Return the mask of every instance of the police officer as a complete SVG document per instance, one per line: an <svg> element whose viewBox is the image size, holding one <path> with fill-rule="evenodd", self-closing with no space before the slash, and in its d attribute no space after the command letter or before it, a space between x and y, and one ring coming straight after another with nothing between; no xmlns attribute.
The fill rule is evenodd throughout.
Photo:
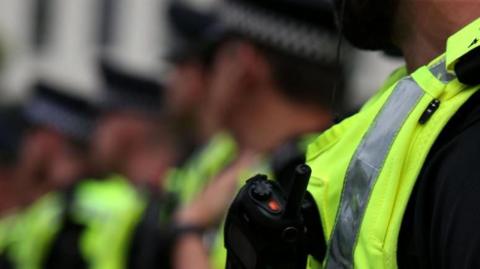
<svg viewBox="0 0 480 269"><path fill-rule="evenodd" d="M33 87L32 95L24 106L22 112L28 125L19 150L19 178L20 184L25 184L23 193L31 195L28 199L34 200L48 191L67 187L80 178L88 176L90 172L90 165L87 148L96 115L95 108L81 97L68 94L69 88L54 82L38 81Z"/></svg>
<svg viewBox="0 0 480 269"><path fill-rule="evenodd" d="M165 57L172 66L168 76L168 82L166 94L167 100L166 104L168 113L175 126L175 133L182 144L190 144L191 154L187 154L183 161L179 161L177 167L170 172L165 185L167 191L176 193L181 204L190 202L203 187L222 169L231 163L237 153L237 148L235 142L219 123L217 117L211 117L208 110L209 104L211 72L212 51L208 43L208 32L215 20L213 14L197 10L186 3L179 1L171 1L168 6L167 19L171 30L170 41Z"/></svg>
<svg viewBox="0 0 480 269"><path fill-rule="evenodd" d="M221 122L233 135L239 146L240 152L250 151L264 155L268 160L276 148L296 137L301 139L306 134L319 132L328 127L334 119L330 107L338 66L335 60L336 42L332 9L324 2L295 3L298 1L233 1L221 2L218 7L218 22L210 32L215 51L210 88L210 103L211 115L221 115ZM258 167L258 161L248 164L248 157L245 165L242 160L225 169L189 206L182 208L178 215L177 221L184 226L198 226L204 229L215 227L221 222L237 187L244 178L242 174ZM212 250L203 245L201 236L194 231L182 235L177 242L174 253L174 268L224 268L226 257L221 236L218 244ZM339 100L342 91L339 87ZM313 45L319 42L322 46Z"/></svg>
<svg viewBox="0 0 480 269"><path fill-rule="evenodd" d="M102 115L96 125L91 146L94 178L86 178L69 190L72 212L65 223L61 226L61 231L68 230L64 227L74 227L75 233L57 232L50 241L54 248L49 248L41 258L46 262L42 264L48 268L70 268L74 266L78 268L125 268L127 263L127 249L133 240L133 230L146 206L146 196L155 196L159 191L159 181L162 177L162 172L169 164L171 156L160 158L170 149L169 145L162 146L165 141L161 135L162 95L162 85L154 79L137 73L114 62L103 60L100 65L101 74L104 81L100 103Z"/></svg>
<svg viewBox="0 0 480 269"><path fill-rule="evenodd" d="M71 190L72 200L71 204L72 212L67 224L76 229L75 237L68 233L56 233L53 241L56 247L50 249L46 256L45 268L70 268L74 265L78 268L126 268L127 248L131 241L133 229L146 205L146 197L159 191L159 179L169 164L171 156L165 157L171 147L163 146L165 141L162 136L160 121L161 117L162 85L154 79L138 73L108 60L102 60L100 64L103 85L100 102L101 114L93 132L90 155L93 163L93 177L85 178Z"/></svg>
<svg viewBox="0 0 480 269"><path fill-rule="evenodd" d="M476 230L480 221L480 215L477 208L480 171L477 164L480 145L477 138L480 131L478 106L480 81L479 74L480 3L472 1L401 0L397 1L340 1L336 2L340 23L348 40L360 48L376 50L399 48L406 58L406 67L395 72L387 81L385 85L363 108L359 113L335 126L323 134L310 146L307 157L313 170L309 189L315 198L319 207L328 248L322 268L475 268L479 266L480 241Z"/></svg>
<svg viewBox="0 0 480 269"><path fill-rule="evenodd" d="M18 159L18 149L22 139L25 124L23 119L21 116L21 109L15 105L10 107L2 107L0 111L0 186L1 194L0 203L0 215L4 215L15 209L21 205L21 200L15 195L19 192L16 180L16 167Z"/></svg>
<svg viewBox="0 0 480 269"><path fill-rule="evenodd" d="M233 162L237 154L236 143L228 133L224 132L217 122L217 118L208 115L209 84L211 77L211 50L207 43L208 30L215 19L211 13L198 10L181 1L170 1L167 12L168 23L171 29L170 42L165 55L166 60L170 63L171 69L167 76L166 93L166 107L169 120L173 122L173 132L181 144L180 149L184 149L184 158L179 159L176 166L168 173L163 187L164 197L152 197L134 233L134 238L130 247L128 263L129 268L148 268L169 267L169 257L171 244L179 227L172 225L173 219L173 211L191 203L194 199L216 176ZM160 238L155 237L160 227Z"/></svg>
<svg viewBox="0 0 480 269"><path fill-rule="evenodd" d="M15 176L16 172L16 167L18 156L18 148L22 138L24 126L24 121L20 114L20 109L15 106L10 107L2 107L0 113L0 268L8 269L13 267L10 249L14 238L11 234L14 229L19 212L22 206L22 200L17 196L20 192Z"/></svg>
<svg viewBox="0 0 480 269"><path fill-rule="evenodd" d="M168 45L164 57L171 67L167 75L166 109L173 126L173 130L186 151L184 160L189 157L188 151L193 152L209 140L220 128L206 115L208 96L208 88L212 54L205 40L209 27L215 19L211 13L193 8L189 5L180 1L171 1L168 6L166 16L169 28Z"/></svg>
<svg viewBox="0 0 480 269"><path fill-rule="evenodd" d="M158 187L160 179L175 158L175 154L165 130L166 126L162 118L163 114L163 108L164 88L161 82L157 80L155 70L152 70L150 74L124 64L112 57L105 57L100 60L99 66L100 76L102 80L102 88L99 103L101 114L94 132L92 144L92 157L96 165L97 172L103 177L116 173L124 176L137 185Z"/></svg>
<svg viewBox="0 0 480 269"><path fill-rule="evenodd" d="M24 106L22 113L28 125L19 150L18 175L19 191L14 194L22 199L21 209L15 218L15 225L7 232L8 240L12 243L9 249L9 256L16 268L39 268L46 266L53 268L47 259L49 251L59 247L70 250L80 247L76 243L66 245L54 241L55 234L64 233L74 237L77 232L77 226L70 225L71 203L72 199L70 189L81 179L89 176L90 168L87 146L96 115L95 110L87 101L80 97L66 93L70 88L64 88L52 82L40 81L34 85L32 95ZM71 259L67 265L76 264L81 267L84 261Z"/></svg>

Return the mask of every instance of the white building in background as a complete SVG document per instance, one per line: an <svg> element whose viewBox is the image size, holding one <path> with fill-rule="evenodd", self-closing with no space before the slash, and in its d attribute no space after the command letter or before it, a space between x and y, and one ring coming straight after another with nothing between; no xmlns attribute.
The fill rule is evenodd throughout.
<svg viewBox="0 0 480 269"><path fill-rule="evenodd" d="M162 48L165 30L165 26L160 17L167 0L0 0L0 43L6 54L0 74L0 102L9 102L18 100L25 96L29 85L39 76L78 88L80 94L90 97L95 96L98 83L95 69L98 54L106 50L113 54L126 64L138 68L151 69L160 64L158 55ZM212 0L190 0L199 5L207 5Z"/></svg>
<svg viewBox="0 0 480 269"><path fill-rule="evenodd" d="M78 93L92 98L97 94L98 80L95 67L98 56L102 51L107 51L128 65L141 69L150 70L162 68L159 56L165 44L166 27L161 18L167 0L0 0L0 44L6 48L6 57L0 76L0 102L10 102L19 100L24 97L30 84L39 76L49 78L78 89ZM357 105L363 102L381 83L388 74L399 65L398 61L387 60L379 54L363 53L356 57L360 67L356 66L351 86L352 88L351 105ZM201 7L207 7L213 0L187 0Z"/></svg>

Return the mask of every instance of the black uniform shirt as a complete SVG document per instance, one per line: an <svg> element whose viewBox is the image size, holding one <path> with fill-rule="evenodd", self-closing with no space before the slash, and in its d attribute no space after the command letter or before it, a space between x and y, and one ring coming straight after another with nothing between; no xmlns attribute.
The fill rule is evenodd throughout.
<svg viewBox="0 0 480 269"><path fill-rule="evenodd" d="M398 248L398 263L400 268L480 268L480 93L476 92L459 110L444 129L432 148L411 196L403 221L400 233Z"/></svg>

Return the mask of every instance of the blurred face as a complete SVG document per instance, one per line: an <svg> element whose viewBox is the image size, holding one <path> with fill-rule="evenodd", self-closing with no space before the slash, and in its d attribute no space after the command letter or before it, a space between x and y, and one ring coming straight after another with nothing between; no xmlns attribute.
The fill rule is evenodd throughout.
<svg viewBox="0 0 480 269"><path fill-rule="evenodd" d="M67 143L64 143L60 150L54 155L52 160L52 164L50 168L49 177L52 181L56 187L65 187L69 185L78 180L84 179L83 177L87 176L88 170L87 162L86 157L83 153L79 152L74 146Z"/></svg>
<svg viewBox="0 0 480 269"><path fill-rule="evenodd" d="M17 194L16 189L11 187L15 186L11 183L16 183L12 179L12 168L8 165L0 163L0 213L2 213L6 210L17 206L16 198Z"/></svg>
<svg viewBox="0 0 480 269"><path fill-rule="evenodd" d="M12 173L14 169L15 168L8 164L1 164L0 162L0 182L7 182L12 179Z"/></svg>
<svg viewBox="0 0 480 269"><path fill-rule="evenodd" d="M26 175L21 179L28 182L24 183L31 183L32 180L37 183L46 181L48 177L49 171L55 157L61 149L62 145L60 137L45 130L35 130L28 133L25 137L22 144L19 159L19 170Z"/></svg>
<svg viewBox="0 0 480 269"><path fill-rule="evenodd" d="M191 118L196 111L198 111L200 104L204 100L207 93L207 77L205 67L199 63L194 61L177 64L171 72L168 80L167 103L169 112L174 118L179 119Z"/></svg>
<svg viewBox="0 0 480 269"><path fill-rule="evenodd" d="M142 147L136 148L134 152L129 157L127 163L126 171L125 175L137 185L158 187L166 172L173 164L174 158L174 149L166 143L159 144L145 143Z"/></svg>
<svg viewBox="0 0 480 269"><path fill-rule="evenodd" d="M270 70L263 58L259 57L256 49L251 44L241 41L227 42L221 46L216 56L212 73L211 90L208 100L209 100L207 114L213 119L234 133L244 133L253 130L248 130L249 126L249 122L255 120L255 114L259 106L266 105L260 97L266 88L271 87L270 82L268 78Z"/></svg>
<svg viewBox="0 0 480 269"><path fill-rule="evenodd" d="M238 60L238 56L233 45L227 44L220 48L215 59L212 75L211 90L209 94L207 110L206 111L210 118L229 129L232 129L235 115L244 108L241 103L246 91L242 77L243 63Z"/></svg>
<svg viewBox="0 0 480 269"><path fill-rule="evenodd" d="M65 137L52 130L44 129L38 129L26 135L21 148L18 167L21 174L22 183L29 186L36 185L45 186L51 188L59 188L67 186L72 183L85 173L85 159L79 155Z"/></svg>
<svg viewBox="0 0 480 269"><path fill-rule="evenodd" d="M125 173L128 158L135 149L141 146L142 141L146 140L152 128L152 123L146 117L137 114L121 112L111 113L102 117L99 121L93 136L92 145L92 158L99 173Z"/></svg>

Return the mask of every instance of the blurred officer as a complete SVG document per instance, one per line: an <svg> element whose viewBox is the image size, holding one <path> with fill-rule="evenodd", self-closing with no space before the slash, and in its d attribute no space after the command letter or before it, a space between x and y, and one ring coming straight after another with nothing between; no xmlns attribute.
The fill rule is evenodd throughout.
<svg viewBox="0 0 480 269"><path fill-rule="evenodd" d="M211 13L199 11L180 1L172 1L169 6L167 14L171 28L171 41L166 54L166 59L172 64L172 69L168 77L167 98L167 110L172 120L178 125L185 124L184 129L176 132L181 137L192 140L191 144L195 147L193 153L185 162L179 162L178 168L171 171L166 183L167 190L176 193L182 203L188 202L203 188L203 184L207 182L217 173L231 162L236 153L236 146L232 138L222 131L222 126L218 123L217 118L209 116L209 91L211 72L211 64L212 52L207 42L208 31L211 27L215 19Z"/></svg>
<svg viewBox="0 0 480 269"><path fill-rule="evenodd" d="M6 214L20 206L21 201L18 199L17 194L19 192L16 179L16 169L18 158L19 147L23 136L23 132L25 128L25 122L21 116L21 109L15 106L10 107L4 107L0 109L0 215L2 216Z"/></svg>
<svg viewBox="0 0 480 269"><path fill-rule="evenodd" d="M163 102L163 87L161 83L152 77L148 76L127 68L112 60L103 59L100 64L100 70L103 86L100 104L102 112L93 136L92 157L96 165L97 172L103 177L113 173L119 173L138 185L147 185L158 186L159 180L175 158L172 146L165 133L165 124L162 120Z"/></svg>
<svg viewBox="0 0 480 269"><path fill-rule="evenodd" d="M33 88L33 94L23 108L23 113L28 127L23 137L18 160L18 190L16 194L21 200L23 208L16 214L14 227L8 231L8 238L12 243L9 249L9 256L16 268L41 268L43 264L48 263L45 258L47 252L57 246L53 239L55 233L63 233L73 235L77 234L80 226L70 225L71 204L72 200L71 190L79 180L88 176L91 172L88 157L88 143L96 114L94 108L82 98L66 93L68 89L61 88L51 83L39 82ZM78 247L72 243L72 248Z"/></svg>
<svg viewBox="0 0 480 269"><path fill-rule="evenodd" d="M19 179L24 195L29 195L28 199L32 201L48 191L67 187L77 180L90 175L90 164L88 158L88 145L96 114L92 106L81 98L66 93L69 89L59 87L51 83L38 82L34 87L32 96L24 107L24 116L28 125L20 149L18 167L20 172Z"/></svg>
<svg viewBox="0 0 480 269"><path fill-rule="evenodd" d="M166 14L170 31L168 46L164 58L171 64L171 69L167 77L168 84L166 90L166 110L173 125L176 135L180 137L180 144L191 143L190 150L193 151L207 141L219 128L206 116L211 57L211 53L205 42L206 31L215 19L211 14L194 9L179 1L171 1Z"/></svg>
<svg viewBox="0 0 480 269"><path fill-rule="evenodd" d="M398 47L405 56L407 68L396 71L387 81L384 87L355 115L325 132L310 146L307 157L313 170L309 189L319 206L325 236L328 240L328 252L321 268L476 268L480 266L480 240L477 228L480 223L480 215L478 211L480 170L478 166L480 124L479 120L480 50L480 3L476 1L435 0L363 1L340 1L336 2L340 21L347 39L360 48L378 50Z"/></svg>
<svg viewBox="0 0 480 269"><path fill-rule="evenodd" d="M84 150L92 149L88 156L92 156L92 177L84 174L81 181L63 191L55 191L48 194L22 216L22 222L36 223L32 225L26 225L26 232L18 246L18 263L20 268L124 268L126 257L126 246L131 238L131 232L145 206L145 201L136 188L123 176L113 174L114 170L131 177L131 181L140 187L154 187L146 190L155 192L160 176L157 172L162 171L169 164L158 156L163 154L165 149L159 146L163 142L162 137L157 137L157 125L161 89L157 83L146 81L139 77L122 72L112 66L103 65L103 74L110 87L105 93L102 104L103 114L94 132L92 143L84 145ZM59 115L66 116L63 112L57 111Z"/></svg>
<svg viewBox="0 0 480 269"><path fill-rule="evenodd" d="M174 268L224 268L226 258L221 232L217 232L215 245L212 250L204 246L200 230L218 228L238 187L246 172L257 169L260 162L253 157L250 152L259 154L268 160L276 149L292 140L297 140L300 144L310 138L310 134L320 132L331 125L333 115L330 106L339 68L335 59L336 43L333 13L330 6L324 2L231 0L218 5L218 21L212 30L215 53L211 74L209 104L210 115L219 119L220 123L230 131L238 144L240 153L235 162L225 169L188 206L184 206L177 215L177 224L188 228L178 237L174 252ZM342 92L338 87L339 100Z"/></svg>
<svg viewBox="0 0 480 269"><path fill-rule="evenodd" d="M145 199L142 194L153 195L158 192L158 180L169 163L171 156L166 156L170 147L165 142L159 121L161 113L161 85L155 81L122 69L117 65L105 61L100 65L105 84L101 101L102 115L96 123L92 142L84 147L91 150L90 155L92 159L92 177L86 177L63 193L54 192L49 195L50 199L57 199L61 194L69 199L61 208L56 208L38 221L43 226L49 222L55 224L48 236L33 233L31 243L19 244L24 247L42 249L42 251L20 257L20 261L30 260L29 266L36 268L125 268L127 244L131 241L132 231L145 207ZM25 219L32 221L39 209L32 209Z"/></svg>
<svg viewBox="0 0 480 269"><path fill-rule="evenodd" d="M18 153L18 148L22 139L24 123L23 119L20 115L20 109L16 107L6 107L1 109L0 114L0 268L13 268L12 262L9 249L13 243L11 234L15 227L19 209L21 208L22 202L17 195L20 193L15 176Z"/></svg>
<svg viewBox="0 0 480 269"><path fill-rule="evenodd" d="M123 69L117 64L106 60L101 62L100 69L104 84L100 105L103 111L95 127L90 155L93 159L95 179L85 179L71 191L73 212L68 220L69 227L77 227L76 234L61 232L55 235L53 246L45 256L44 268L99 268L125 268L127 246L132 239L132 231L145 207L145 196L155 196L159 190L159 180L165 170L170 164L170 145L166 144L162 131L161 118L162 87L158 82L129 70Z"/></svg>
<svg viewBox="0 0 480 269"><path fill-rule="evenodd" d="M171 30L171 40L165 56L171 65L166 92L166 111L174 125L174 133L184 149L193 153L182 154L189 157L180 159L176 167L169 172L163 188L170 198L166 202L164 197L152 197L135 232L133 243L130 249L129 268L147 268L166 267L168 258L170 238L158 238L154 236L159 227L165 228L172 220L173 210L191 202L204 188L206 184L212 180L226 167L232 163L236 156L236 145L233 139L215 122L217 118L212 118L207 115L211 61L211 53L206 40L208 27L214 22L214 18L210 13L197 10L180 1L173 1L169 3L167 16ZM165 237L170 237L175 231L168 226Z"/></svg>

